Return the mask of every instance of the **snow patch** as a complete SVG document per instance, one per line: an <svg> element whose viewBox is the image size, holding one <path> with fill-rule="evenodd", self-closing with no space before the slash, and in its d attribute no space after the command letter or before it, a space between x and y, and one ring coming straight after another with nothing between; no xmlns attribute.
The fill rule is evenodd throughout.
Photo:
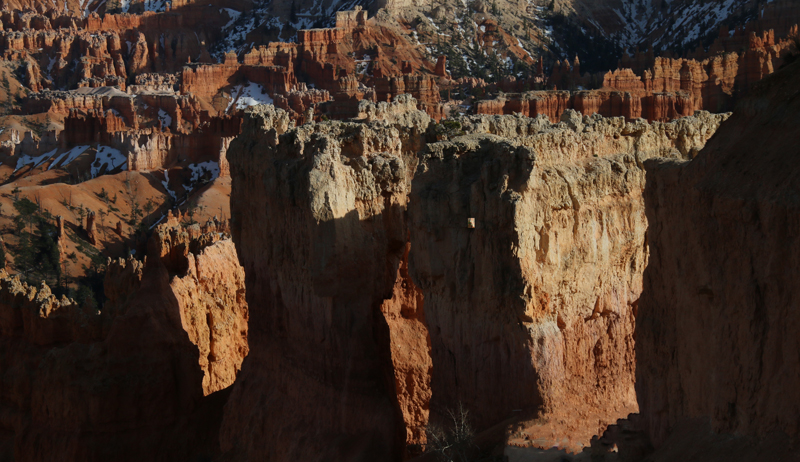
<svg viewBox="0 0 800 462"><path fill-rule="evenodd" d="M33 170L57 153L57 148L47 153L35 157L28 155L22 155L18 160L14 172L18 171L18 170L27 165L31 165Z"/></svg>
<svg viewBox="0 0 800 462"><path fill-rule="evenodd" d="M65 166L69 164L86 151L90 147L87 145L80 145L82 146L77 146L63 153L58 157L49 165L48 170L52 169L56 166L65 158L61 166Z"/></svg>
<svg viewBox="0 0 800 462"><path fill-rule="evenodd" d="M120 150L106 146L99 146L96 153L94 161L91 166L91 174L92 178L96 178L101 173L105 166L105 172L109 172L117 168L121 167L122 170L126 170L127 156L122 154Z"/></svg>
<svg viewBox="0 0 800 462"><path fill-rule="evenodd" d="M172 119L170 115L165 111L163 109L159 109L158 116L160 123L162 128L171 127L172 125Z"/></svg>
<svg viewBox="0 0 800 462"><path fill-rule="evenodd" d="M219 177L220 173L220 168L218 163L214 161L208 161L195 164L190 164L188 167L192 173L190 180L193 184L196 183L208 172L211 176L209 180L212 181Z"/></svg>
<svg viewBox="0 0 800 462"><path fill-rule="evenodd" d="M231 27L233 23L237 21L241 15L241 12L234 10L230 8L223 8L219 9L220 13L226 12L230 18L229 22L222 27L224 29Z"/></svg>
<svg viewBox="0 0 800 462"><path fill-rule="evenodd" d="M164 174L165 180L161 182L167 192L172 198L175 201L177 201L177 197L176 193L169 188L169 183L168 170L165 169L163 172Z"/></svg>
<svg viewBox="0 0 800 462"><path fill-rule="evenodd" d="M237 109L242 109L260 104L273 104L273 99L267 94L265 89L261 85L249 82L245 85L238 85L231 93L231 100L227 106L226 111L230 109L234 104Z"/></svg>

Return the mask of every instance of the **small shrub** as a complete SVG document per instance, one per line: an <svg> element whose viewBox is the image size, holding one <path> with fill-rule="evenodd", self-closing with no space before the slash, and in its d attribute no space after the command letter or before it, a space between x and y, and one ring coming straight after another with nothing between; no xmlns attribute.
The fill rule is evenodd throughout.
<svg viewBox="0 0 800 462"><path fill-rule="evenodd" d="M447 422L449 429L435 424L429 424L426 428L427 444L426 453L433 454L440 460L444 462L469 462L476 448L474 441L474 432L469 421L468 411L460 402L457 408L447 410Z"/></svg>

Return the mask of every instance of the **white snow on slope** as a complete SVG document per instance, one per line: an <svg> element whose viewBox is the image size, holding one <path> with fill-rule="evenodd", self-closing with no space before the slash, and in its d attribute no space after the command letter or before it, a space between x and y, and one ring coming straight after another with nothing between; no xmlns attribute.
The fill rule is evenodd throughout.
<svg viewBox="0 0 800 462"><path fill-rule="evenodd" d="M191 164L187 167L191 170L192 174L190 181L194 183L198 182L206 173L210 173L211 177L210 177L209 181L212 181L219 177L220 173L220 169L218 163L214 161L208 161L195 164Z"/></svg>
<svg viewBox="0 0 800 462"><path fill-rule="evenodd" d="M127 157L118 150L107 146L99 146L94 161L91 166L91 174L92 178L96 178L103 170L104 166L107 173L121 166L123 171L126 169Z"/></svg>
<svg viewBox="0 0 800 462"><path fill-rule="evenodd" d="M260 104L273 104L273 99L269 96L261 85L249 82L245 85L238 85L231 93L231 100L227 106L226 111L235 103L237 109L242 109Z"/></svg>
<svg viewBox="0 0 800 462"><path fill-rule="evenodd" d="M65 152L60 155L49 165L48 170L49 170L55 167L63 160L64 160L61 166L65 166L69 164L86 151L90 147L87 145L80 145L82 146L77 146Z"/></svg>
<svg viewBox="0 0 800 462"><path fill-rule="evenodd" d="M165 111L163 109L159 109L158 116L162 128L164 128L171 127L172 123L172 119L170 115Z"/></svg>
<svg viewBox="0 0 800 462"><path fill-rule="evenodd" d="M173 200L177 201L177 197L176 193L169 188L169 181L168 170L165 169L163 172L164 174L165 180L160 183L164 186L164 187L169 195L171 196Z"/></svg>
<svg viewBox="0 0 800 462"><path fill-rule="evenodd" d="M715 32L725 20L735 13L741 4L741 0L720 0L704 2L699 0L673 1L661 8L654 7L655 2L636 0L621 0L622 8L613 10L625 25L618 33L606 35L624 48L629 49L643 45L652 32L662 29L660 36L654 37L654 46L685 46L711 32ZM601 29L595 21L588 21Z"/></svg>
<svg viewBox="0 0 800 462"><path fill-rule="evenodd" d="M231 27L233 23L237 21L241 14L241 12L234 10L230 8L222 8L218 11L221 13L225 12L231 18L228 23L223 26L223 29L227 29Z"/></svg>
<svg viewBox="0 0 800 462"><path fill-rule="evenodd" d="M55 148L54 150L36 157L33 157L29 155L21 155L17 162L14 172L18 171L18 170L27 165L32 165L32 169L37 167L53 156L58 151Z"/></svg>

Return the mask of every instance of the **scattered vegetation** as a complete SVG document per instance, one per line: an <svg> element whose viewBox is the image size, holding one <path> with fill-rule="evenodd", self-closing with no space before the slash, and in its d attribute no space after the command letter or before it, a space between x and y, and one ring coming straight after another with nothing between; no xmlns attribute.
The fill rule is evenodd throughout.
<svg viewBox="0 0 800 462"><path fill-rule="evenodd" d="M445 119L440 122L434 125L433 128L434 133L438 138L447 139L453 138L459 136L464 135L460 121L453 119Z"/></svg>
<svg viewBox="0 0 800 462"><path fill-rule="evenodd" d="M37 284L44 279L52 288L62 288L64 284L61 267L59 263L58 231L49 212L40 208L38 204L26 198L13 202L18 215L14 219L17 237L17 245L13 248L14 260L14 266L23 279L32 284Z"/></svg>
<svg viewBox="0 0 800 462"><path fill-rule="evenodd" d="M459 403L457 409L447 409L447 420L448 428L430 422L426 429L427 444L426 449L427 453L436 455L439 460L445 462L472 462L476 448L474 441L474 432L469 421L469 415L463 404Z"/></svg>
<svg viewBox="0 0 800 462"><path fill-rule="evenodd" d="M131 176L130 172L126 175L125 184L125 192L131 209L130 218L127 223L132 226L137 226L142 215L142 211L139 204L138 195L139 197L138 185L136 182L131 180Z"/></svg>

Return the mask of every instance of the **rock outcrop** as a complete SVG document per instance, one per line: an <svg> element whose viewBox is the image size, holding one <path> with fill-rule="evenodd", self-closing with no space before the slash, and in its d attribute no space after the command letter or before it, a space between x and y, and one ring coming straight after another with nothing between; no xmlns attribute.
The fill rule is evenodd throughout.
<svg viewBox="0 0 800 462"><path fill-rule="evenodd" d="M178 303L183 329L188 333L189 340L199 348L199 364L204 373L203 390L205 395L227 388L233 383L249 350L247 338L248 326L248 307L245 298L244 272L238 261L234 245L230 239L220 239L216 224L207 225L206 231L196 224L184 229L177 225L177 220L169 221L164 225L160 225L150 242L150 256L158 255L165 266L174 275L170 281L170 287Z"/></svg>
<svg viewBox="0 0 800 462"><path fill-rule="evenodd" d="M229 157L232 180L232 231L246 276L248 303L250 307L250 352L227 406L221 432L222 449L235 459L314 460L401 460L407 438L419 438L419 426L426 420L423 409L409 410L427 397L426 386L412 383L398 395L395 382L427 382L425 365L414 363L426 355L427 333L416 320L423 317L412 284L396 283L404 274L401 264L406 253L407 232L404 213L417 151L430 120L410 99L412 112L405 111L407 104L385 105L395 109L382 111L383 120L364 123L327 123L306 125L284 132L278 121L287 117L283 111L260 107L247 112L242 136L231 142ZM415 351L393 354L391 345L403 345ZM405 334L389 333L399 326ZM405 418L415 430L407 431ZM405 363L395 371L394 364Z"/></svg>
<svg viewBox="0 0 800 462"><path fill-rule="evenodd" d="M800 366L796 345L800 294L796 283L800 251L797 196L800 167L796 159L800 136L795 126L800 122L800 63L796 62L759 83L700 154L690 162L649 160L645 196L651 258L645 273L636 330L637 390L643 428L657 449L651 460L765 460L797 460L797 417L800 400L797 371Z"/></svg>
<svg viewBox="0 0 800 462"><path fill-rule="evenodd" d="M701 49L689 58L657 57L652 50L636 53L633 57L626 55L620 60L618 69L606 73L598 78L589 74L581 75L578 61L571 65L568 61L555 63L549 82L560 91L515 92L476 103L476 112L482 114L511 114L516 112L533 117L543 113L555 123L566 109L574 109L585 115L597 113L607 117L623 116L629 119L644 118L650 121L666 121L691 115L700 110L719 112L731 110L740 94L745 94L751 86L780 67L794 50L794 40L798 35L797 26L787 29L785 38L776 39L774 30L765 30L759 34L751 28L738 28L732 36L722 35L707 52ZM586 91L580 88L595 88Z"/></svg>
<svg viewBox="0 0 800 462"><path fill-rule="evenodd" d="M642 194L646 177L641 162L653 156L688 158L705 143L726 116L704 114L667 124L585 117L568 110L561 124L551 127L547 120L518 117L471 117L464 125L468 131L492 133L487 135L472 135L427 145L414 178L408 216L411 233L410 275L425 298L425 318L431 337L433 362L431 416L464 404L480 429L514 416L516 410L540 412L545 419L560 420L567 430L554 441L551 434L530 437L577 449L605 425L637 409L633 386L635 369L633 332L643 270L647 262L646 231Z"/></svg>
<svg viewBox="0 0 800 462"><path fill-rule="evenodd" d="M246 351L247 306L243 301L243 279L230 240L220 240L218 234L193 233L191 238L172 224L161 226L145 264L131 257L109 262L105 282L105 303L98 307L90 298L78 301L55 297L46 284L36 289L0 271L0 372L4 386L0 391L2 407L0 454L27 461L186 460L211 457L218 453L218 427L228 391L220 391L231 382Z"/></svg>

